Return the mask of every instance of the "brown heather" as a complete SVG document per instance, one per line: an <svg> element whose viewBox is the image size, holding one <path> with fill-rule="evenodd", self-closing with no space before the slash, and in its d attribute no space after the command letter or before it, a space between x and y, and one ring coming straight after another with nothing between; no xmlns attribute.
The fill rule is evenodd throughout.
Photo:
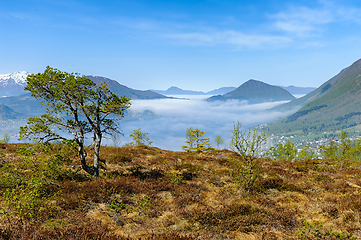
<svg viewBox="0 0 361 240"><path fill-rule="evenodd" d="M48 181L43 186L43 197L52 196L46 210L40 211L37 218L20 221L10 209L4 209L8 214L0 214L0 239L7 239L297 239L297 230L303 226L303 221L323 223L322 229L326 230L331 228L339 233L343 231L352 234L357 239L361 238L361 171L359 162L348 162L341 170L335 162L315 159L302 162L275 161L268 159L258 159L261 167L261 177L249 193L245 193L240 186L235 185L230 173L234 163L233 159L240 158L236 153L226 150L203 153L193 153L166 151L154 147L141 146L137 147L101 147L101 155L107 169L100 172L100 178L91 178L76 170L80 168L76 157L70 164L65 164L62 168L73 169L55 180ZM15 151L21 144L1 145L5 163L17 167L19 174L26 175L29 170L21 166L22 159ZM0 189L1 204L4 205L3 194L10 187L3 184ZM39 152L36 156L40 158L43 153ZM5 174L3 167L1 174Z"/></svg>

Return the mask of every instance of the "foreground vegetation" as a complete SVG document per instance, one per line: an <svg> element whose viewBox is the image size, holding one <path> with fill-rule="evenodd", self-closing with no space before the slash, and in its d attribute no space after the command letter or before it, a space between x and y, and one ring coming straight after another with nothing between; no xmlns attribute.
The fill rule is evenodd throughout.
<svg viewBox="0 0 361 240"><path fill-rule="evenodd" d="M240 184L235 171L243 160L242 156L229 150L202 152L173 152L143 145L127 147L101 147L102 169L98 178L89 177L79 165L76 148L69 142L51 144L2 144L0 189L1 203L1 230L0 235L2 239L210 239L355 239L361 238L361 224L360 220L361 206L361 170L359 161L343 161L340 167L339 160L325 159L311 159L300 161L273 160L261 158L255 159L258 173L257 178L251 188L247 189ZM86 158L93 159L90 153Z"/></svg>

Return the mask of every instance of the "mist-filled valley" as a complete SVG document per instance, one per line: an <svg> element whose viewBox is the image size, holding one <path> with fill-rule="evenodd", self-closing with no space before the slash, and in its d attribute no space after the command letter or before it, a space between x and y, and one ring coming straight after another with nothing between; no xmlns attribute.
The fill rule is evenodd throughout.
<svg viewBox="0 0 361 240"><path fill-rule="evenodd" d="M178 99L135 100L131 101L132 105L130 109L131 113L136 115L148 110L154 113L154 117L149 119L131 120L126 120L121 122L121 129L124 134L121 145L132 140L127 137L136 129L141 128L141 131L150 134L148 136L152 142L152 146L158 147L162 149L173 150L177 151L182 149L185 141L185 133L187 128L197 128L206 132L203 137L210 138L210 143L214 148L214 143L213 139L218 135L222 136L225 141L223 148L227 148L232 132L233 126L233 122L240 121L243 129L266 123L290 115L298 109L286 112L273 112L268 110L287 101L261 103L259 104L249 104L245 101L233 100L210 102L204 100L207 96L181 96L177 95ZM112 140L108 139L103 142L108 145L113 145Z"/></svg>
<svg viewBox="0 0 361 240"><path fill-rule="evenodd" d="M185 143L185 133L187 128L197 128L205 132L204 137L209 138L211 146L215 148L214 138L219 135L224 139L224 143L220 148L228 148L229 143L232 133L233 123L237 121L241 121L243 130L278 119L283 118L292 114L298 110L298 107L289 111L275 111L269 110L288 101L269 102L256 104L250 104L244 100L242 101L234 99L225 101L205 101L210 95L173 95L172 98L144 100L134 99L131 100L131 106L126 113L124 118L119 122L120 130L123 134L118 136L115 142L111 136L106 136L102 141L102 145L113 146L122 146L132 141L129 136L135 130L140 128L141 132L148 133L153 146L163 149L168 150L180 151ZM7 133L10 137L10 142L16 143L19 142L18 138L19 128L26 125L28 116L40 116L42 113L27 113L21 118L4 120L0 122L0 137ZM86 143L90 145L92 136L87 134ZM45 113L45 105L42 111ZM64 132L64 136L70 133Z"/></svg>

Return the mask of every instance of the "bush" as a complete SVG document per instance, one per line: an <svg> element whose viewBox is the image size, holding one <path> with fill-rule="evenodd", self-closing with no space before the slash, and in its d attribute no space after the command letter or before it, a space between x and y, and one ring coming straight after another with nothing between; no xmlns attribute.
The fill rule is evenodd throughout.
<svg viewBox="0 0 361 240"><path fill-rule="evenodd" d="M183 149L188 152L205 152L213 150L213 148L211 148L209 142L209 138L200 138L204 135L205 131L200 131L198 128L193 130L190 128L188 128L186 134L186 138L189 139L185 142L189 145L187 146L182 146Z"/></svg>
<svg viewBox="0 0 361 240"><path fill-rule="evenodd" d="M259 155L263 144L265 143L267 138L267 134L263 131L260 133L258 129L250 130L243 132L241 130L241 122L234 123L234 128L232 132L233 133L230 145L231 149L242 155L243 161L240 159L234 159L235 169L230 172L232 177L234 178L236 184L245 188L248 193L258 179L260 175L260 168L259 163L256 159Z"/></svg>
<svg viewBox="0 0 361 240"><path fill-rule="evenodd" d="M293 161L296 157L297 153L297 149L293 143L288 140L285 144L279 143L281 144L278 144L274 147L272 147L269 149L270 153L269 153L272 158L276 160L280 160Z"/></svg>

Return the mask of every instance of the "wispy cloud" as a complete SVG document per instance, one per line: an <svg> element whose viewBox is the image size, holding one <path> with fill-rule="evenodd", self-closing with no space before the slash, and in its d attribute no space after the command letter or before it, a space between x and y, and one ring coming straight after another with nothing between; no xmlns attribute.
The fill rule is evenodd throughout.
<svg viewBox="0 0 361 240"><path fill-rule="evenodd" d="M331 23L343 22L348 21L350 22L361 23L361 8L343 6L330 1L319 1L319 6L314 8L302 6L293 6L286 9L276 14L270 14L269 16L271 20L274 20L273 25L275 28L282 31L296 36L297 37L308 37L320 35L324 32Z"/></svg>
<svg viewBox="0 0 361 240"><path fill-rule="evenodd" d="M257 48L267 46L277 46L292 42L292 39L288 37L271 35L261 34L248 34L233 30L224 30L226 31L218 30L207 32L176 33L170 34L165 34L166 38L172 39L187 45L206 45L210 46L227 45L238 47Z"/></svg>

